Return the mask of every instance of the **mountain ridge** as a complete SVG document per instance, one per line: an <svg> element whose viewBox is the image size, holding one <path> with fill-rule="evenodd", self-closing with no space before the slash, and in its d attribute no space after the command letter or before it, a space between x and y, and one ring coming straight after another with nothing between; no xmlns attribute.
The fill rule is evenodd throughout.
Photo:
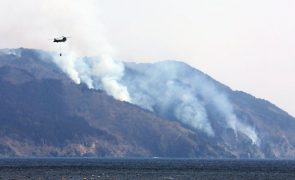
<svg viewBox="0 0 295 180"><path fill-rule="evenodd" d="M46 52L28 49L14 49L0 52L0 122L2 126L0 130L0 155L9 157L14 156L71 156L120 157L183 157L206 158L295 158L295 140L292 130L295 126L294 118L268 101L260 99L240 91L234 91L205 74L183 63L173 61L150 64L125 63L125 73L120 82L128 88L132 98L138 98L140 94L154 101L147 101L150 108L143 108L144 106L116 100L101 90L88 89L87 85L82 82L80 85L75 84L55 63L50 60L51 55ZM193 108L203 108L206 112L206 117L203 123L209 123L214 132L213 136L201 129L205 126L195 126L182 120L183 114L193 101L189 100L184 103L182 98L195 98L195 97L180 97L188 93L197 98L201 105L193 104ZM149 91L153 88L164 87L160 92L165 99L168 105L154 99L158 94L153 92L145 92L147 86ZM248 133L255 132L260 140L259 144L254 144ZM237 117L232 127L226 118L232 115ZM224 111L220 109L220 105L227 105L230 101L230 111ZM149 81L151 73L157 81ZM172 102L170 93L181 98L174 98ZM221 99L222 104L218 104L214 98ZM169 77L164 77L166 72L170 72ZM208 83L201 87L197 85L201 83ZM186 93L178 93L184 89ZM180 103L184 106L177 107ZM210 100L209 95L214 96ZM172 74L171 69L175 70Z"/></svg>

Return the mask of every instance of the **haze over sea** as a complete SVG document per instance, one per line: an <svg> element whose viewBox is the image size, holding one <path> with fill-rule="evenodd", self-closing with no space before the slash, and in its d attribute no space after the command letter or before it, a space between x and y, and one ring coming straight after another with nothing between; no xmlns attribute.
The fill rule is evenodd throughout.
<svg viewBox="0 0 295 180"><path fill-rule="evenodd" d="M295 161L289 160L212 160L190 159L164 159L160 158L146 159L115 159L109 158L105 159L87 158L8 158L0 160L0 179L206 179L257 179L285 179L295 179Z"/></svg>

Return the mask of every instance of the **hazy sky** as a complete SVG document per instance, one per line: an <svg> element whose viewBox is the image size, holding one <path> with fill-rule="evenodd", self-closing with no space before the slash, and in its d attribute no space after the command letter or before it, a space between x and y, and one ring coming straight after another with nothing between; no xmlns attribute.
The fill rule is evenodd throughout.
<svg viewBox="0 0 295 180"><path fill-rule="evenodd" d="M95 6L91 7L99 18L94 20L99 26L100 31L98 36L94 31L89 31L87 38L96 38L98 42L102 39L115 49L117 58L128 61L147 62L153 62L161 60L171 59L184 61L208 74L217 80L229 86L233 89L247 92L257 97L267 99L295 116L295 7L295 0L290 0L97 0ZM0 0L0 21L1 25L0 34L0 48L26 46L38 48L30 40L36 31L41 32L46 32L46 17L36 17L35 10L46 11L42 16L50 16L57 15L68 28L62 28L62 33L76 34L70 30L82 28L71 21L67 24L68 17L63 19L63 15L76 17L74 10L70 15L71 6L66 5L66 0L55 0L55 3L51 4L52 0ZM58 32L58 27L54 33L37 33L36 38L47 37ZM72 0L71 2L77 1L81 4L90 0ZM73 42L75 38L80 40L84 37L73 36ZM41 43L40 48L46 49L46 45ZM92 16L92 14L81 13L85 16ZM39 9L40 1L45 3ZM25 28L26 36L22 33ZM55 22L58 18L51 18ZM55 25L53 21L49 26ZM41 40L47 43L46 39ZM23 26L18 26L19 22Z"/></svg>

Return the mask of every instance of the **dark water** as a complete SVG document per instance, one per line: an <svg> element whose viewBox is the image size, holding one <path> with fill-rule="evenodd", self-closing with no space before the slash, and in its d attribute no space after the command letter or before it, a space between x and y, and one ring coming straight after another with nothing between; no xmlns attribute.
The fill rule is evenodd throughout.
<svg viewBox="0 0 295 180"><path fill-rule="evenodd" d="M199 160L177 159L71 159L65 158L49 159L43 158L45 159L0 159L0 179L85 179L89 180L104 179L165 179L169 180L176 179L191 179L220 180L225 179L229 180L234 179L273 179L284 180L295 179L295 161L282 160L278 161L270 160L261 161L251 160Z"/></svg>

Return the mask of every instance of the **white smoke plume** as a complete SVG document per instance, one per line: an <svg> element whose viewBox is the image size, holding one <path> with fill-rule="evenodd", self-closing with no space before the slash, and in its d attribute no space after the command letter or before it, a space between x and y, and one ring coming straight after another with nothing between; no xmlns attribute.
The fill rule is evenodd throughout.
<svg viewBox="0 0 295 180"><path fill-rule="evenodd" d="M258 144L261 142L260 141L257 134L253 128L252 128L248 125L244 123L239 121L234 112L233 106L232 106L230 102L227 98L226 95L218 91L217 89L212 83L208 82L204 83L205 82L204 80L202 87L199 87L198 90L203 97L214 104L217 110L223 115L226 122L229 127L233 129L236 134L238 130L239 131L244 134L248 136L254 144Z"/></svg>
<svg viewBox="0 0 295 180"><path fill-rule="evenodd" d="M102 83L100 88L105 90L109 94L120 100L131 101L126 87L119 83L124 71L124 65L118 62L113 59L114 51L107 39L103 24L99 21L99 5L96 0L52 0L48 1L38 0L12 0L10 1L0 2L0 7L3 14L9 15L5 17L0 17L0 21L5 22L5 26L0 27L0 34L7 34L7 39L3 39L0 43L0 47L11 47L9 48L19 47L34 48L58 52L60 51L63 55L62 57L55 55L53 61L66 73L67 73L74 82L87 84L89 88L97 88L93 79L100 79ZM54 37L70 36L69 42L57 44L52 42ZM83 56L93 56L90 62L86 62L86 58L80 58Z"/></svg>
<svg viewBox="0 0 295 180"><path fill-rule="evenodd" d="M0 34L7 34L0 40L0 47L5 48L15 48L19 47L34 48L53 51L60 51L64 54L61 58L56 52L52 60L76 83L85 83L89 88L102 89L117 99L131 102L151 111L156 111L167 116L172 115L184 123L202 131L211 136L216 135L207 114L206 105L211 103L223 115L227 125L236 132L238 131L246 135L255 143L259 141L258 137L254 129L242 122L238 120L230 103L225 96L221 93L209 82L201 76L195 75L187 74L186 68L176 63L165 64L161 63L151 68L136 69L138 75L128 77L128 74L124 73L125 69L122 63L114 60L114 51L107 39L107 35L102 24L99 20L99 6L96 0L12 0L8 1L0 1L0 11L8 16L0 16L0 23L5 24L1 26ZM62 36L71 36L68 42L63 44L61 49L59 45L52 42L52 38Z"/></svg>
<svg viewBox="0 0 295 180"><path fill-rule="evenodd" d="M214 83L207 78L203 73L198 73L190 67L180 62L169 61L153 64L129 64L128 67L130 72L126 73L122 83L127 86L131 96L132 102L140 106L165 116L173 116L184 123L196 129L198 129L213 137L215 134L214 130L208 117L207 106L209 104L213 105L222 117L220 121L224 120L226 125L237 133L240 132L247 136L255 144L259 144L259 139L257 134L252 127L243 122L239 121L230 102L227 98L225 94L218 90Z"/></svg>

